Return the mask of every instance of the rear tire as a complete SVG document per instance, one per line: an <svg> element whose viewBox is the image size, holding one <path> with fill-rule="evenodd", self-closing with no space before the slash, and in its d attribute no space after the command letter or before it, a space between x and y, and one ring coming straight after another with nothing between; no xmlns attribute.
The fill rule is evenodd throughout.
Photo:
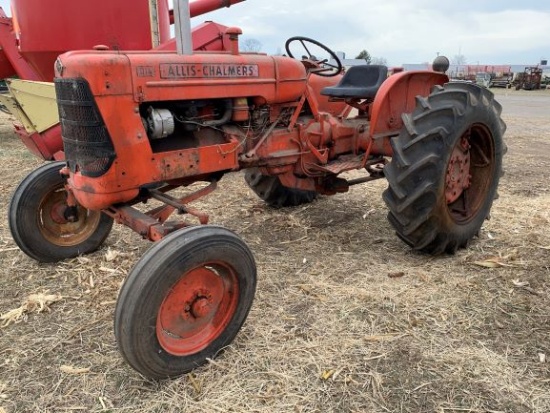
<svg viewBox="0 0 550 413"><path fill-rule="evenodd" d="M115 312L115 334L122 357L138 372L151 379L159 379L179 376L205 363L207 359L216 357L219 352L233 341L247 317L253 301L256 284L256 265L251 251L237 235L222 227L208 225L192 227L176 231L156 243L146 252L127 277L121 289Z"/></svg>
<svg viewBox="0 0 550 413"><path fill-rule="evenodd" d="M65 218L65 213L69 207L66 205L65 178L59 173L65 164L64 162L52 162L44 165L31 172L17 187L10 202L8 219L11 233L16 243L23 252L35 260L42 262L56 262L67 258L71 258L94 251L101 245L110 233L113 223L113 219L98 211L94 211L78 206L74 212L78 218L75 222L70 222Z"/></svg>
<svg viewBox="0 0 550 413"><path fill-rule="evenodd" d="M389 186L382 196L389 209L388 218L400 238L414 249L436 255L444 252L453 253L459 248L466 247L469 242L479 231L484 221L488 217L502 172L502 158L507 149L502 138L506 127L500 116L502 106L495 101L492 93L486 89L463 83L448 83L442 87L437 85L427 98L417 97L417 108L410 115L404 115L404 126L399 136L391 140L394 155L390 163L384 170Z"/></svg>
<svg viewBox="0 0 550 413"><path fill-rule="evenodd" d="M313 191L308 191L285 187L277 176L270 176L261 174L258 168L250 168L245 171L245 179L250 188L263 200L270 206L276 208L296 206L312 202L317 197L317 193Z"/></svg>

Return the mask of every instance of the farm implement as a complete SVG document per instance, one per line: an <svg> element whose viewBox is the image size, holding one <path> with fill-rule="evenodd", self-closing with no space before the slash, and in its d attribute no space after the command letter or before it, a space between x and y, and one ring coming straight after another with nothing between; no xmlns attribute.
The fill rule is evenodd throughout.
<svg viewBox="0 0 550 413"><path fill-rule="evenodd" d="M17 118L15 131L22 141L33 154L45 160L64 159L63 145L53 82L55 61L58 55L70 50L105 48L113 50L175 50L175 39L170 37L170 25L173 21L173 11L169 9L168 0L142 0L132 3L131 8L124 0L99 0L92 2L80 0L52 0L39 2L35 0L11 0L13 15L10 19L0 7L0 79L6 79L10 94L0 94L0 103ZM228 27L209 21L195 27L191 34L193 49L216 51L224 50L229 41L225 33ZM245 0L197 0L189 4L190 17L199 16L223 7L229 7Z"/></svg>
<svg viewBox="0 0 550 413"><path fill-rule="evenodd" d="M214 190L223 175L244 169L246 182L259 197L273 207L294 206L313 201L318 194L330 195L348 191L351 186L385 178L389 184L382 196L389 210L388 217L398 236L412 248L430 254L452 253L467 246L489 215L501 175L505 125L500 116L501 108L490 91L472 84L450 82L445 72L449 61L441 57L434 62L434 70L401 72L388 76L386 66L371 65L357 66L344 71L336 54L325 45L305 37L291 37L285 44L286 56L271 56L261 53L242 53L239 48L240 28L226 28L227 49L217 52L193 51L187 1L175 1L176 51L157 50L147 51L94 50L63 53L55 62L55 84L66 161L47 164L33 171L17 188L10 203L9 222L14 239L24 252L38 261L52 262L92 252L103 244L115 220L154 242L129 273L121 289L115 309L115 334L122 356L137 371L150 378L175 377L196 368L232 342L248 315L256 289L256 265L250 249L235 232L209 223L209 215L191 205ZM144 212L143 202L158 200L162 205ZM345 178L348 171L363 171L363 176L352 179ZM190 220L173 219L175 213Z"/></svg>

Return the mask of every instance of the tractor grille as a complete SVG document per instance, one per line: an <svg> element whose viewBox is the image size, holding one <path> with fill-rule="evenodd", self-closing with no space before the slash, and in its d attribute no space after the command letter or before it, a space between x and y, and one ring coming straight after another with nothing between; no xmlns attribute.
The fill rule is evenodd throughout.
<svg viewBox="0 0 550 413"><path fill-rule="evenodd" d="M92 177L98 177L106 173L112 164L116 156L112 142L100 113L93 98L88 82L83 79L56 79L55 84L65 155L68 166L73 173L79 170L82 175Z"/></svg>

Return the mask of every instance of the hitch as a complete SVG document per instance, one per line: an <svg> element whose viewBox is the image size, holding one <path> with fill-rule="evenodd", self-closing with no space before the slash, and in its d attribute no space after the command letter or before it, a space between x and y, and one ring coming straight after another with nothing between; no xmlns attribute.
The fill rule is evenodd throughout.
<svg viewBox="0 0 550 413"><path fill-rule="evenodd" d="M142 190L141 200L152 198L164 203L165 205L152 209L146 212L142 212L131 206L135 203L130 203L112 206L102 211L107 215L111 217L117 222L129 227L143 237L152 241L158 241L170 233L193 224L185 221L176 221L166 222L174 211L178 211L178 214L188 214L197 217L201 225L208 224L209 217L206 213L190 207L187 204L205 196L215 190L218 182L214 180L207 186L184 196L178 199L169 195L164 192L174 188L173 186L167 185L158 189L146 189Z"/></svg>

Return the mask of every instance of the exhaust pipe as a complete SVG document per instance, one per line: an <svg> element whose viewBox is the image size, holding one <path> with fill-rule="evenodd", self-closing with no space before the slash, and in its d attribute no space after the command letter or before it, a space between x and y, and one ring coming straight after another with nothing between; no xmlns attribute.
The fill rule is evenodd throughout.
<svg viewBox="0 0 550 413"><path fill-rule="evenodd" d="M191 55L193 51L190 19L189 0L174 0L175 35L176 41L176 48L177 54L184 55Z"/></svg>

